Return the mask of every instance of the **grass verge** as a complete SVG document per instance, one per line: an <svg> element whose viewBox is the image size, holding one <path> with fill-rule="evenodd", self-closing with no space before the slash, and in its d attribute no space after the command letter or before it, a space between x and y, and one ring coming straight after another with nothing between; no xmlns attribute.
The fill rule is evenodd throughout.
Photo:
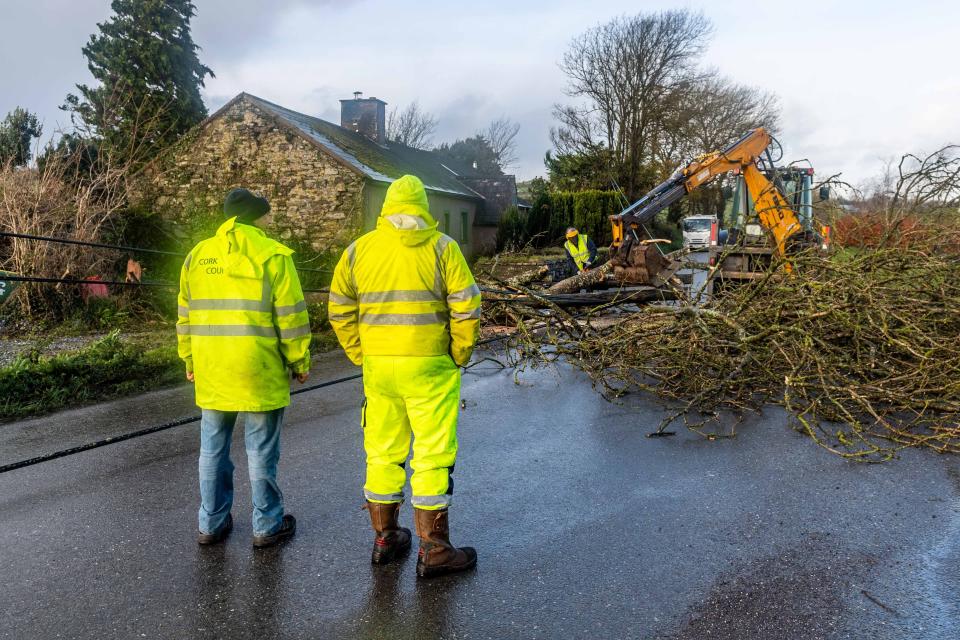
<svg viewBox="0 0 960 640"><path fill-rule="evenodd" d="M0 420L6 421L30 417L54 411L152 390L184 382L184 364L178 357L175 341L159 345L122 339L118 329L103 338L78 351L46 357L33 353L20 355L9 365L0 369ZM313 334L310 351L314 355L335 349L338 345L335 335L330 329Z"/></svg>
<svg viewBox="0 0 960 640"><path fill-rule="evenodd" d="M183 365L177 355L175 344L146 349L139 345L122 340L117 330L80 351L61 354L46 358L34 355L21 355L10 365L0 370L0 419L7 420L26 417L91 402L122 396L172 384L183 378Z"/></svg>

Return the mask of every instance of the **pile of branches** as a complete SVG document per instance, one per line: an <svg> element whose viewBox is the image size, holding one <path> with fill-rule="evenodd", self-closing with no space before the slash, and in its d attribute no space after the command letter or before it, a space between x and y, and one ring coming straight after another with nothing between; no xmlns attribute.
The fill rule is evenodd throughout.
<svg viewBox="0 0 960 640"><path fill-rule="evenodd" d="M792 426L826 449L847 458L865 461L886 461L908 446L960 454L960 257L915 246L848 251L832 256L810 254L793 257L791 275L780 264L756 282L733 289L705 304L687 303L641 307L612 321L601 312L574 315L562 311L538 317L536 326L527 322L514 338L516 365L564 359L584 369L607 398L643 389L671 401L674 409L658 427L661 433L677 420L708 438L733 436L743 415L772 403L786 407Z"/></svg>

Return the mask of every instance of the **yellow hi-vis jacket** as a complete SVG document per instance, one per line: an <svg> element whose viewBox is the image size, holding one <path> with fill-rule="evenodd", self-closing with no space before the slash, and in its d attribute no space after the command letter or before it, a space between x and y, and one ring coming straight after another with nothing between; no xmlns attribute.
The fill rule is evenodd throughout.
<svg viewBox="0 0 960 640"><path fill-rule="evenodd" d="M329 319L348 357L356 364L362 364L364 355L391 356L432 356L449 354L459 366L467 364L478 339L480 313L480 292L458 245L452 238L437 231L437 223L428 213L426 195L419 180L410 175L395 182L388 193L375 230L364 235L347 248L336 267L329 295ZM408 191L404 202L396 201L396 185Z"/></svg>
<svg viewBox="0 0 960 640"><path fill-rule="evenodd" d="M187 370L195 374L196 404L203 408L225 411L264 412L289 405L289 368L298 374L309 371L311 331L300 282L292 260L292 250L269 238L259 228L239 223L232 217L220 227L215 236L199 243L188 255L181 270L177 330L179 355L185 361Z"/></svg>
<svg viewBox="0 0 960 640"><path fill-rule="evenodd" d="M590 253L588 245L588 239L586 235L582 233L578 235L578 243L575 247L568 239L565 243L565 247L568 253L575 263L578 270L583 270L590 257Z"/></svg>

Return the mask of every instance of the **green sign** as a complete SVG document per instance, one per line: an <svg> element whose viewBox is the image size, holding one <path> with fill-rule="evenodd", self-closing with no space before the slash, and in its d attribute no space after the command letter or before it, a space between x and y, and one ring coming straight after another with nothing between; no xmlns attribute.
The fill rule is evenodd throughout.
<svg viewBox="0 0 960 640"><path fill-rule="evenodd" d="M20 281L3 280L3 276L8 276L19 275L14 273L5 271L0 271L0 304L5 303L11 296L16 289L20 285Z"/></svg>

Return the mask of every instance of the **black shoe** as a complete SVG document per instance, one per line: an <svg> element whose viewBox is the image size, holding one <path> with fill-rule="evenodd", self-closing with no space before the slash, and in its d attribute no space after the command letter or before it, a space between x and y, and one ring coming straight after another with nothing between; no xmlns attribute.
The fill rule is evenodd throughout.
<svg viewBox="0 0 960 640"><path fill-rule="evenodd" d="M296 530L296 520L292 514L287 514L283 516L280 528L275 533L265 536L253 536L253 546L256 548L264 548L273 546L293 536Z"/></svg>
<svg viewBox="0 0 960 640"><path fill-rule="evenodd" d="M206 534L201 531L198 535L198 543L201 545L210 545L218 543L226 539L232 530L233 526L232 514L228 514L227 518L221 528L217 532L210 534Z"/></svg>

